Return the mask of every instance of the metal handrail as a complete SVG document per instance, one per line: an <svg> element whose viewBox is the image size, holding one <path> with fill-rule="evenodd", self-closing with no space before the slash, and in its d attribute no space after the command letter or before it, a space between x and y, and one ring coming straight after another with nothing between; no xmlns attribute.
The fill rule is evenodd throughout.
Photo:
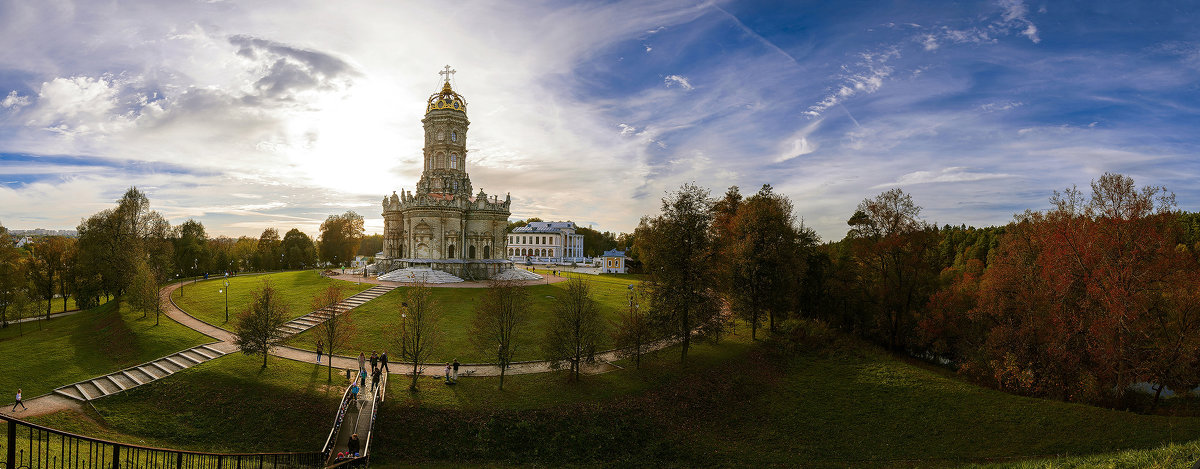
<svg viewBox="0 0 1200 469"><path fill-rule="evenodd" d="M349 398L351 389L355 381L351 381L349 385L345 389L340 407L326 442L322 450L322 454L330 455L335 443L334 437L340 428L346 413L349 403Z"/></svg>
<svg viewBox="0 0 1200 469"><path fill-rule="evenodd" d="M10 468L18 466L16 443L18 428L29 429L29 443L32 448L36 439L37 452L30 451L29 458L41 458L43 454L56 459L59 455L50 456L54 439L50 436L57 436L60 454L74 454L84 442L90 449L95 445L101 445L86 455L88 467L111 467L128 466L131 459L146 458L165 465L184 467L183 461L187 458L190 466L198 458L212 458L219 462L226 460L237 461L239 465L243 459L263 463L270 460L273 467L281 461L286 464L304 467L323 467L322 453L310 452L247 453L218 453L181 450L115 442L71 433L42 426L11 417L0 415L0 421L7 422L7 435L3 444L5 465ZM23 448L20 453L24 455Z"/></svg>

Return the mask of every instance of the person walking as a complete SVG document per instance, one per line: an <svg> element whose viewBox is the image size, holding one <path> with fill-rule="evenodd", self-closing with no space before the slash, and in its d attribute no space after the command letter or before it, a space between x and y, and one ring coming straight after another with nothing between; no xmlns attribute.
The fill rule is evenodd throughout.
<svg viewBox="0 0 1200 469"><path fill-rule="evenodd" d="M381 365L381 369L385 372L390 372L388 365L388 356L385 350L380 357Z"/></svg>
<svg viewBox="0 0 1200 469"><path fill-rule="evenodd" d="M450 377L451 367L452 369L451 363L447 363L444 370L444 376L445 382L446 384L450 384Z"/></svg>
<svg viewBox="0 0 1200 469"><path fill-rule="evenodd" d="M15 397L15 401L14 405L11 411L14 412L16 411L17 405L19 405L24 409L22 410L27 410L27 408L23 402L22 397L22 389L19 388L17 392Z"/></svg>
<svg viewBox="0 0 1200 469"><path fill-rule="evenodd" d="M380 383L381 373L381 369L377 368L372 371L372 391L377 390Z"/></svg>
<svg viewBox="0 0 1200 469"><path fill-rule="evenodd" d="M378 366L379 357L376 351L372 351L372 355L370 357L370 361L372 372L373 373L375 372Z"/></svg>
<svg viewBox="0 0 1200 469"><path fill-rule="evenodd" d="M366 383L367 373L365 370L360 370L360 386L362 387L366 387Z"/></svg>
<svg viewBox="0 0 1200 469"><path fill-rule="evenodd" d="M316 350L317 358L316 363L320 365L321 361L324 346L323 341L319 340L318 341L316 345Z"/></svg>
<svg viewBox="0 0 1200 469"><path fill-rule="evenodd" d="M352 401L356 400L360 389L356 382L355 384L352 384L350 392L350 397Z"/></svg>
<svg viewBox="0 0 1200 469"><path fill-rule="evenodd" d="M365 368L366 358L364 353L360 352L360 356L358 358L358 363L360 372L365 370Z"/></svg>
<svg viewBox="0 0 1200 469"><path fill-rule="evenodd" d="M460 364L456 358L453 360L452 367L452 377L454 382L457 382Z"/></svg>
<svg viewBox="0 0 1200 469"><path fill-rule="evenodd" d="M357 457L360 449L360 443L359 439L358 434L354 433L350 438L348 442L348 452L351 453L352 457Z"/></svg>

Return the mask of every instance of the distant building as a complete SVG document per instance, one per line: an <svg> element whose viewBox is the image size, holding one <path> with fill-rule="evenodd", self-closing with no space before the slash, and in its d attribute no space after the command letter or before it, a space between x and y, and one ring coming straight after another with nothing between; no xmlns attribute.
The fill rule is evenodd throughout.
<svg viewBox="0 0 1200 469"><path fill-rule="evenodd" d="M625 264L626 256L624 252L614 249L604 252L601 258L601 268L603 273L626 273L626 268Z"/></svg>
<svg viewBox="0 0 1200 469"><path fill-rule="evenodd" d="M576 234L577 225L573 222L532 222L527 225L516 228L507 236L508 258L514 261L523 262L527 260L538 263L560 263L583 262L583 235Z"/></svg>
<svg viewBox="0 0 1200 469"><path fill-rule="evenodd" d="M15 243L15 247L20 248L22 248L28 245L33 243L33 241L30 237L26 236L24 237L23 237Z"/></svg>

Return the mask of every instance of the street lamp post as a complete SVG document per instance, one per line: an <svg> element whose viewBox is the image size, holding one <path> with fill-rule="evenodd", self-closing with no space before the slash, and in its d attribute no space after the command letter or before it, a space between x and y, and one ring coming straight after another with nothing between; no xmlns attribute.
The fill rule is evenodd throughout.
<svg viewBox="0 0 1200 469"><path fill-rule="evenodd" d="M229 312L228 301L229 287L228 274L226 274L226 278L223 283L225 296L225 322L227 323L229 320Z"/></svg>
<svg viewBox="0 0 1200 469"><path fill-rule="evenodd" d="M182 273L177 273L177 279L178 277L180 283L179 287L181 299L183 296L183 283L184 279L181 274Z"/></svg>

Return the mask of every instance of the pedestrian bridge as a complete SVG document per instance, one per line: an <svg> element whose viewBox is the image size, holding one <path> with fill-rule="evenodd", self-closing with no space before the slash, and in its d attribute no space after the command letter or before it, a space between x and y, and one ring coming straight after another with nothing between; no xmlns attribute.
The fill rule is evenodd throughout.
<svg viewBox="0 0 1200 469"><path fill-rule="evenodd" d="M364 385L356 397L351 395L352 382L347 385L339 410L322 452L327 455L326 468L337 468L366 467L369 462L373 427L379 406L386 396L388 373L383 372L378 383L373 381L369 373ZM350 437L355 434L359 435L359 454L340 458L340 454L348 452Z"/></svg>

